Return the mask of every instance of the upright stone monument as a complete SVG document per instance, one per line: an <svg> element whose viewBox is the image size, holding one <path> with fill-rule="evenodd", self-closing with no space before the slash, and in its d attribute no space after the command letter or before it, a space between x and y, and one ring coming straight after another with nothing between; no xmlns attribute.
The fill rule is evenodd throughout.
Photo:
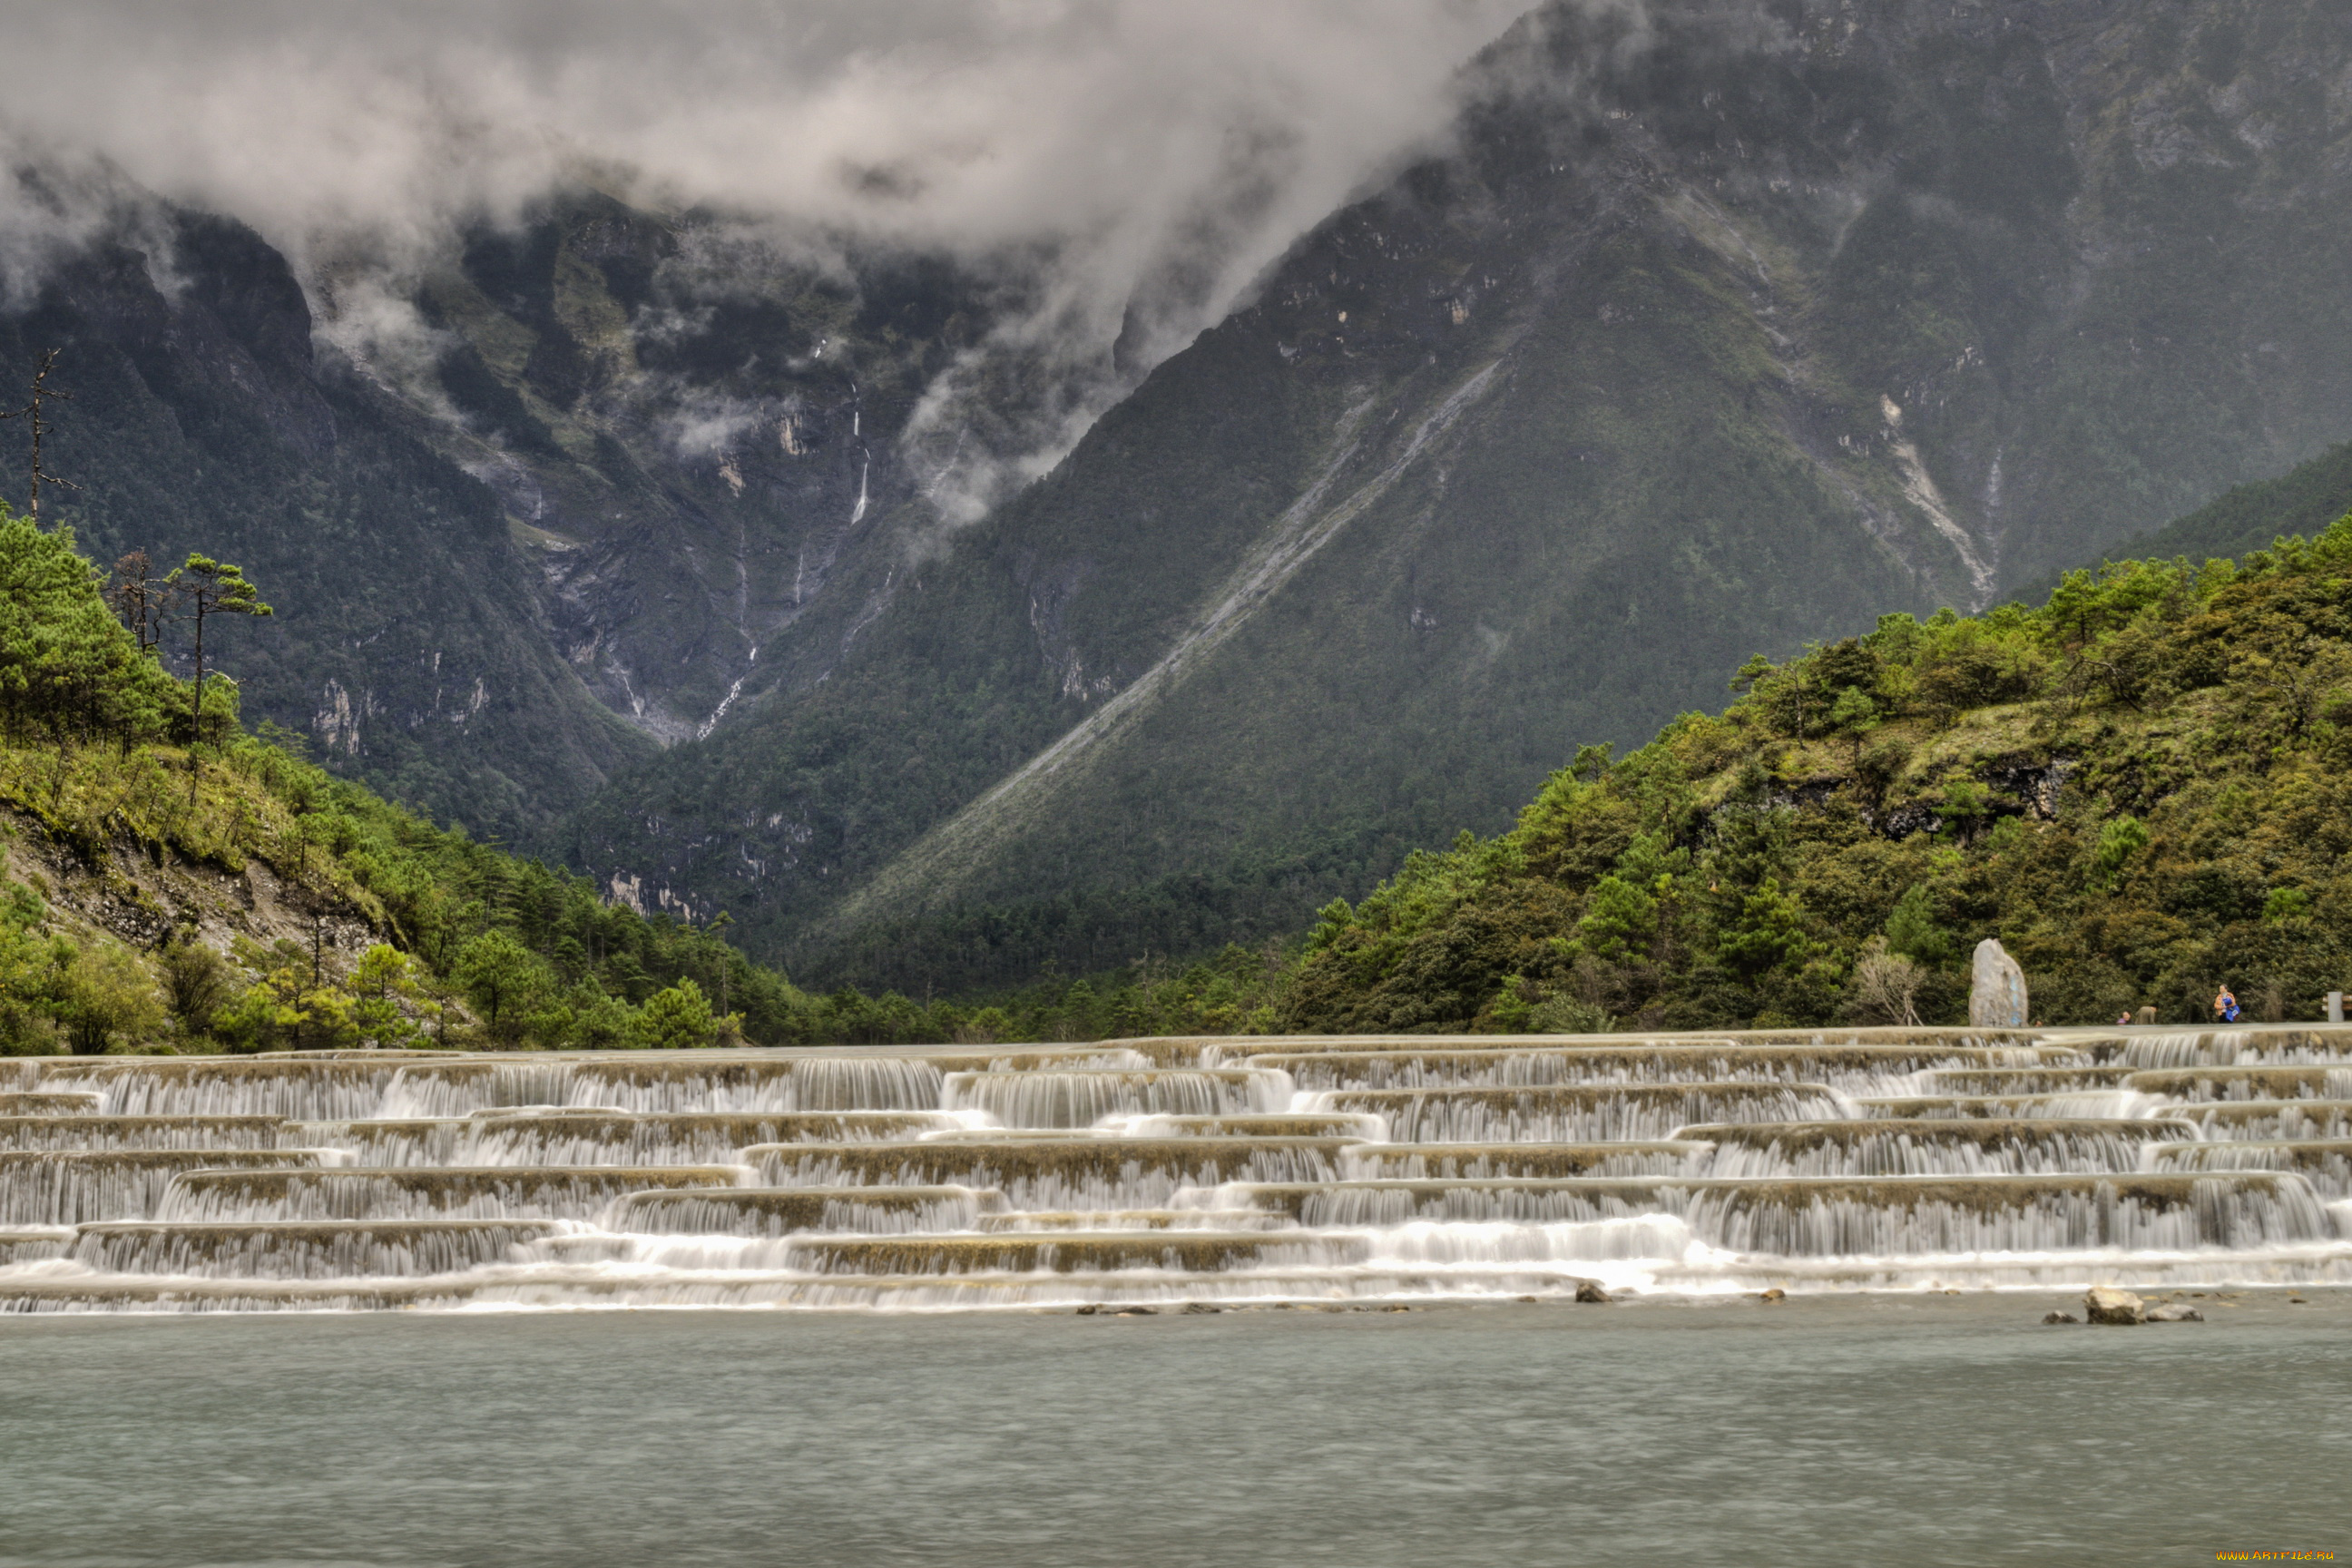
<svg viewBox="0 0 2352 1568"><path fill-rule="evenodd" d="M2028 996L2022 970L1996 939L1987 938L1974 951L1969 1004L1969 1025L1974 1027L2021 1028L2028 1023Z"/></svg>

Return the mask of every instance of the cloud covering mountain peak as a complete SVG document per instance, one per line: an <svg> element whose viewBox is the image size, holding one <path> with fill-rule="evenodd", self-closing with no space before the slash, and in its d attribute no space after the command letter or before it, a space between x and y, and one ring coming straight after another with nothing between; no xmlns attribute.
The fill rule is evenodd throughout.
<svg viewBox="0 0 2352 1568"><path fill-rule="evenodd" d="M599 168L649 203L718 206L877 240L967 255L1048 243L1090 300L1116 300L1173 263L1189 273L1202 310L1220 309L1269 257L1381 167L1445 124L1457 66L1518 9L1505 0L906 0L883 7L855 0L265 0L163 8L126 0L89 0L13 20L14 84L0 121L48 154L101 156L146 188L246 219L290 254L357 237L391 258L438 243L457 222L509 216L560 181Z"/></svg>

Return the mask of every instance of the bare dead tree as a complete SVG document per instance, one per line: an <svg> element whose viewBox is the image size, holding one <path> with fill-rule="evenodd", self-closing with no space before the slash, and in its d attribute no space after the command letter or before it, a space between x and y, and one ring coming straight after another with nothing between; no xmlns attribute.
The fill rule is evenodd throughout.
<svg viewBox="0 0 2352 1568"><path fill-rule="evenodd" d="M160 642L162 624L168 617L176 595L172 578L156 573L146 551L135 550L120 558L113 570L113 580L107 591L108 597L125 625L133 631L142 653L152 651Z"/></svg>
<svg viewBox="0 0 2352 1568"><path fill-rule="evenodd" d="M43 447L47 426L43 408L48 400L72 401L72 395L46 385L47 380L60 353L53 348L44 352L35 375L31 398L24 407L0 414L0 421L17 418L30 418L32 437L29 510L30 517L37 524L41 509L41 489L45 481L65 489L78 489L81 487L44 469Z"/></svg>
<svg viewBox="0 0 2352 1568"><path fill-rule="evenodd" d="M1920 1022L1916 1007L1916 997L1927 977L1925 970L1908 956L1890 952L1885 935L1875 935L1866 942L1853 973L1853 996L1873 1021L1916 1026Z"/></svg>

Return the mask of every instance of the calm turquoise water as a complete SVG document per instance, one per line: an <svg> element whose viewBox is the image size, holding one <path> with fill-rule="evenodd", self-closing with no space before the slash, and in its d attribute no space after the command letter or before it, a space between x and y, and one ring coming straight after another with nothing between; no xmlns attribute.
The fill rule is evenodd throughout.
<svg viewBox="0 0 2352 1568"><path fill-rule="evenodd" d="M2211 1563L2218 1549L2352 1547L2352 1305L2331 1295L2304 1309L2260 1300L2200 1324L2127 1330L2040 1329L2040 1297L1459 1310L1393 1315L1270 1313L1140 1319L672 1314L0 1321L0 1565L40 1564L956 1565L960 1568L1285 1564L2146 1564Z"/></svg>

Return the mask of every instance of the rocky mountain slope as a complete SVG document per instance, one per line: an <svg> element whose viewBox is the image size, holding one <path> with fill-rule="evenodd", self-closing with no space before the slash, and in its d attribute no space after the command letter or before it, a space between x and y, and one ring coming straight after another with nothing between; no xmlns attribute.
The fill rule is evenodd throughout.
<svg viewBox="0 0 2352 1568"><path fill-rule="evenodd" d="M1581 742L1631 739L1712 697L1742 656L1865 628L1887 608L1979 607L2244 480L2280 471L2352 429L2352 317L2344 217L2352 23L2327 5L1849 3L1534 14L1485 58L1457 155L1419 167L1305 238L1244 309L1160 369L1051 475L945 552L905 555L846 659L714 732L621 773L574 821L573 860L697 908L722 906L803 973L919 988L1019 975L1049 959L1079 970L1291 928L1329 896L1370 887L1408 845L1496 826Z"/></svg>
<svg viewBox="0 0 2352 1568"><path fill-rule="evenodd" d="M81 488L49 500L98 556L141 548L167 562L199 547L243 563L282 612L233 651L248 712L309 736L329 764L479 831L532 839L625 763L705 731L769 685L821 679L904 548L888 529L914 495L923 445L902 438L922 396L987 325L992 294L934 264L783 255L769 237L705 214L653 214L584 190L540 210L520 232L478 231L393 305L388 331L365 274L330 268L302 286L287 259L242 226L118 192L110 216L0 318L0 386L25 386L42 350L60 351L49 466ZM980 450L1028 410L1015 373L982 429L943 420L937 438ZM89 207L87 191L48 192L59 211ZM919 471L939 485L944 458Z"/></svg>
<svg viewBox="0 0 2352 1568"><path fill-rule="evenodd" d="M639 907L711 915L808 977L931 991L1255 941L1373 886L1412 846L1499 826L1562 756L1710 703L1739 658L1865 627L1886 608L1979 607L2342 439L2352 424L2347 184L2352 22L2323 1L1804 0L1757 9L1678 0L1637 13L1553 5L1531 14L1471 70L1455 144L1305 236L1243 308L1151 374L1051 473L971 524L989 479L1138 367L1025 359L995 327L1034 308L1020 275L852 250L585 183L510 230L482 229L382 299L383 272L313 256L301 272L241 226L128 193L0 314L0 386L57 346L75 396L51 462L84 488L57 505L94 553L204 548L244 563L282 611L231 649L247 714L307 734L322 760L438 816L559 854ZM63 212L90 204L30 170L10 176Z"/></svg>

